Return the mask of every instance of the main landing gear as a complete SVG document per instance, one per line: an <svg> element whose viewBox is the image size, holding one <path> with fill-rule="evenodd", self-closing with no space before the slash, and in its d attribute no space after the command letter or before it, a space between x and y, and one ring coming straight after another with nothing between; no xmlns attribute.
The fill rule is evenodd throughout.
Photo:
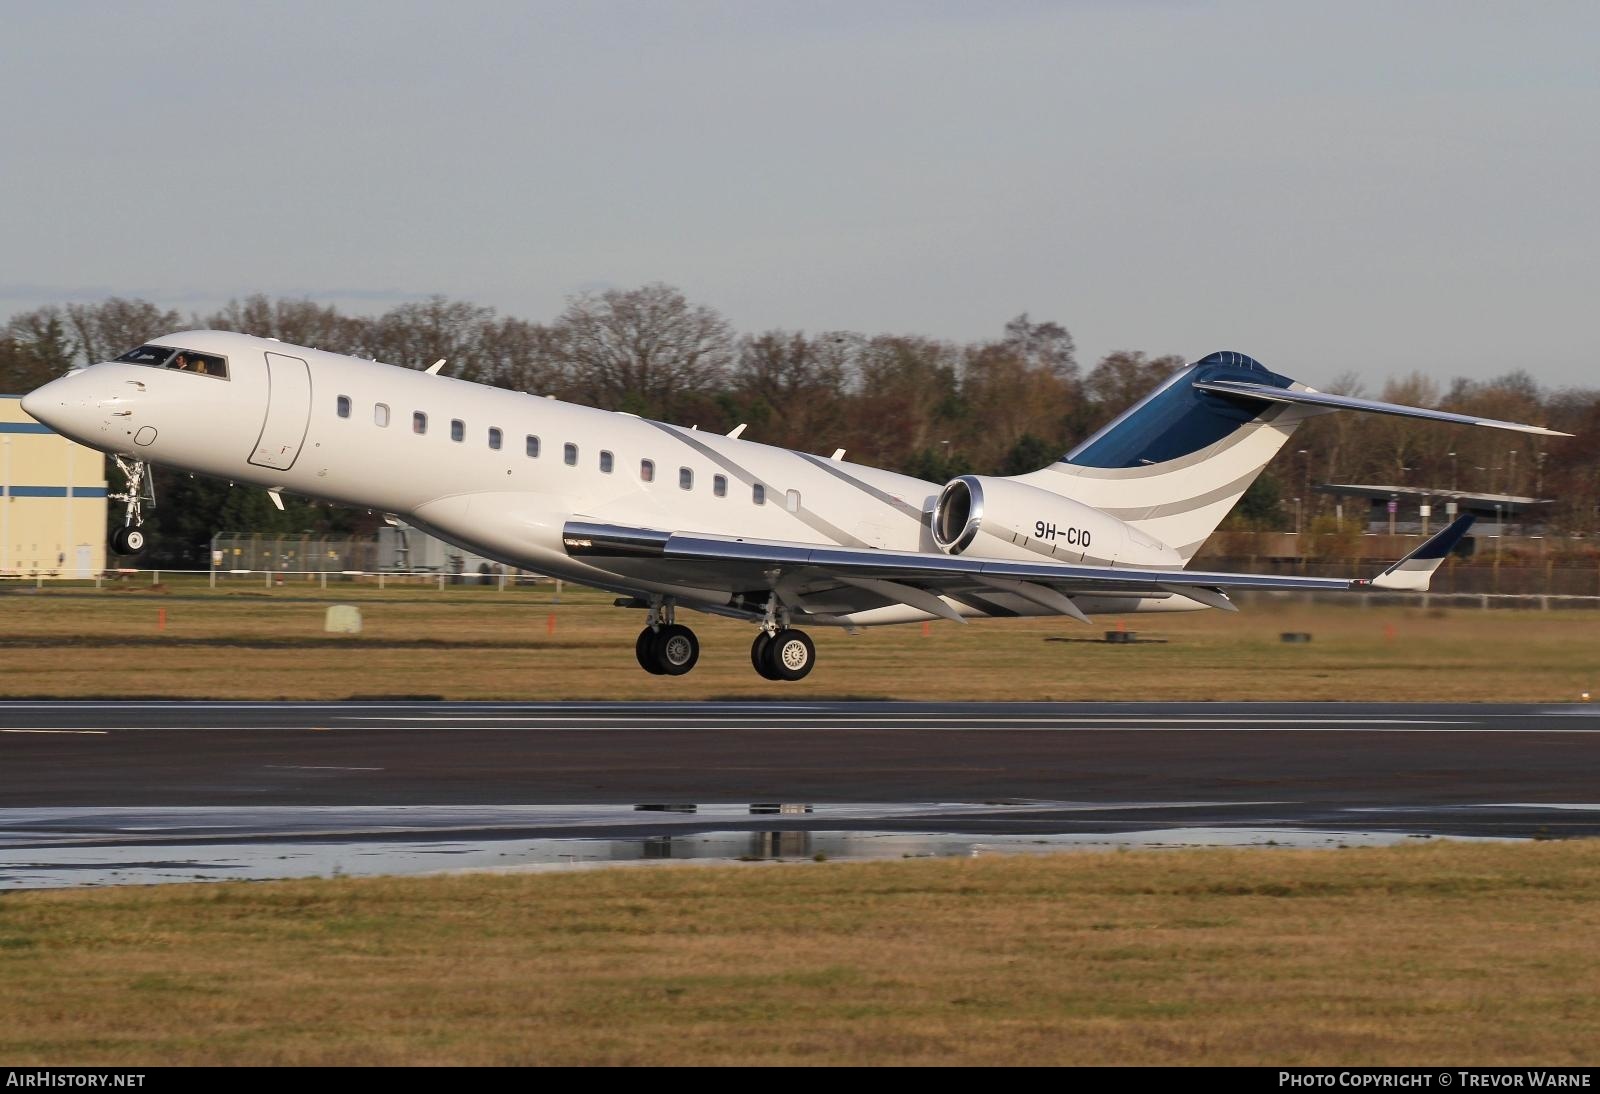
<svg viewBox="0 0 1600 1094"><path fill-rule="evenodd" d="M805 632L787 625L787 612L780 612L775 600L769 603L766 617L751 647L751 663L759 675L771 681L796 681L808 676L815 664L816 657L814 643ZM650 603L648 624L636 639L636 657L641 667L653 675L684 675L697 664L700 650L698 639L692 630L675 622L673 601L665 598Z"/></svg>
<svg viewBox="0 0 1600 1094"><path fill-rule="evenodd" d="M661 601L651 604L649 624L641 632L636 641L636 657L641 667L654 675L682 675L688 673L697 663L699 655L699 641L692 630L673 621L674 609L671 601Z"/></svg>
<svg viewBox="0 0 1600 1094"><path fill-rule="evenodd" d="M147 463L137 460L129 460L121 456L114 456L115 463L125 482L124 492L108 494L109 499L124 502L124 524L111 534L109 546L114 554L125 556L137 556L146 547L146 537L142 527L144 506L155 507L153 482Z"/></svg>
<svg viewBox="0 0 1600 1094"><path fill-rule="evenodd" d="M789 609L783 608L775 592L769 594L760 630L751 646L751 659L754 669L765 679L776 681L798 681L808 675L814 666L816 657L814 644L806 633L789 625Z"/></svg>
<svg viewBox="0 0 1600 1094"><path fill-rule="evenodd" d="M785 627L770 635L764 630L758 633L751 647L751 664L762 677L775 681L797 681L809 674L815 663L815 650L813 642L805 632L798 629Z"/></svg>

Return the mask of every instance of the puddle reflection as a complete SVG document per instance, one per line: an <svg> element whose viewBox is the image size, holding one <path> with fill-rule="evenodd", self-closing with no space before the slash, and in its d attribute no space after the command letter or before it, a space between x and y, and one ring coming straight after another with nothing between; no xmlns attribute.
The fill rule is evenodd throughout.
<svg viewBox="0 0 1600 1094"><path fill-rule="evenodd" d="M1118 848L1370 846L1430 838L1407 832L1314 828L1229 826L1149 827L1136 831L1037 833L961 832L964 818L1042 809L1083 814L1127 805L1052 803L817 805L767 802L747 805L680 803L592 806L327 807L313 810L202 808L142 809L21 809L0 811L0 890L230 880L419 874L468 871L563 871L636 863L826 861L1017 854ZM941 831L815 830L824 818L919 817ZM692 831L700 823L747 823L750 817L773 818L772 828ZM605 829L604 836L585 836L585 829Z"/></svg>

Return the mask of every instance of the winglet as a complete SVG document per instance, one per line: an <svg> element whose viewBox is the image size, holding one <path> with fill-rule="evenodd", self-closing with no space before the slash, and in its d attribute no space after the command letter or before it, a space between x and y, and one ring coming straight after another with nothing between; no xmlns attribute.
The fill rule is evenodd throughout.
<svg viewBox="0 0 1600 1094"><path fill-rule="evenodd" d="M1436 533L1411 552L1387 568L1370 582L1372 588L1408 591L1427 591L1433 574L1461 540L1474 522L1475 517L1469 514L1460 517L1448 526Z"/></svg>

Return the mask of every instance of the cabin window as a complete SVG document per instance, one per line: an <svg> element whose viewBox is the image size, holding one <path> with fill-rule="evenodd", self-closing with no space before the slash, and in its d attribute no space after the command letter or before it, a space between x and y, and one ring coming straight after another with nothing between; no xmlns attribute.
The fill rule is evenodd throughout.
<svg viewBox="0 0 1600 1094"><path fill-rule="evenodd" d="M719 474L714 476L713 481L713 492L716 497L725 497L727 493L728 482L726 476Z"/></svg>
<svg viewBox="0 0 1600 1094"><path fill-rule="evenodd" d="M390 419L390 409L386 404L378 403L374 405L374 420L375 424L381 427L388 427Z"/></svg>
<svg viewBox="0 0 1600 1094"><path fill-rule="evenodd" d="M339 395L336 400L337 414L340 418L349 418L351 414L351 401L350 397L343 395Z"/></svg>
<svg viewBox="0 0 1600 1094"><path fill-rule="evenodd" d="M602 473L609 474L613 472L614 464L614 457L612 452L608 451L601 451L599 458L599 468Z"/></svg>
<svg viewBox="0 0 1600 1094"><path fill-rule="evenodd" d="M578 459L578 446L573 443L566 443L564 446L564 462L570 466L576 466Z"/></svg>
<svg viewBox="0 0 1600 1094"><path fill-rule="evenodd" d="M540 454L540 437L533 435L526 435L525 447L526 455L530 458L537 458Z"/></svg>
<svg viewBox="0 0 1600 1094"><path fill-rule="evenodd" d="M798 490L791 489L786 491L785 500L785 508L790 513L798 513L801 506L801 496Z"/></svg>
<svg viewBox="0 0 1600 1094"><path fill-rule="evenodd" d="M640 480L647 483L654 481L655 473L655 465L653 461L649 459L642 459L640 465Z"/></svg>
<svg viewBox="0 0 1600 1094"><path fill-rule="evenodd" d="M450 433L452 442L460 442L464 441L465 433L465 426L463 421L455 418L451 423Z"/></svg>
<svg viewBox="0 0 1600 1094"><path fill-rule="evenodd" d="M691 490L693 486L693 471L687 467L680 467L679 480L680 489L687 490Z"/></svg>
<svg viewBox="0 0 1600 1094"><path fill-rule="evenodd" d="M766 494L764 484L757 483L752 485L752 502L756 505L764 505L766 501Z"/></svg>
<svg viewBox="0 0 1600 1094"><path fill-rule="evenodd" d="M502 432L498 427L490 427L488 431L488 445L490 449L498 451L502 448L502 441L503 437Z"/></svg>
<svg viewBox="0 0 1600 1094"><path fill-rule="evenodd" d="M416 434L425 434L427 430L427 415L423 412L414 412L413 417L413 432Z"/></svg>

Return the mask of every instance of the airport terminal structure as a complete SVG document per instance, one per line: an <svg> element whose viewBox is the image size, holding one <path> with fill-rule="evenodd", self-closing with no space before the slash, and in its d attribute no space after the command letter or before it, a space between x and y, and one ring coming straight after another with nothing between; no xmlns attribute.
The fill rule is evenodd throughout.
<svg viewBox="0 0 1600 1094"><path fill-rule="evenodd" d="M0 578L42 575L88 578L104 570L106 563L107 484L104 455L60 436L22 411L19 394L0 396Z"/></svg>

